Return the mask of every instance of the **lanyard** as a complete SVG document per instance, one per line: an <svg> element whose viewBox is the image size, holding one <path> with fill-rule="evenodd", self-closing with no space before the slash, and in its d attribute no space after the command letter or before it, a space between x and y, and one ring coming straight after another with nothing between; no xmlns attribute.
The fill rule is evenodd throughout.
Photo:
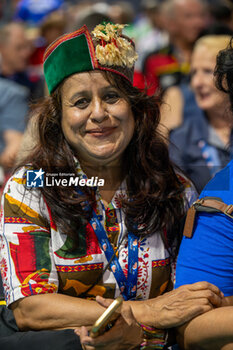
<svg viewBox="0 0 233 350"><path fill-rule="evenodd" d="M220 170L221 163L220 161L218 152L216 148L208 144L203 140L200 140L198 144L199 147L201 151L202 156L204 159L208 168L209 168L212 178L216 173L216 172Z"/></svg>
<svg viewBox="0 0 233 350"><path fill-rule="evenodd" d="M108 238L107 234L98 218L96 212L92 208L92 218L90 219L90 223L95 233L107 260L110 264L111 271L112 271L119 287L120 291L122 295L125 300L131 300L136 298L137 286L138 264L138 237L132 233L128 231L128 274L127 279L122 269L118 259ZM79 195L80 194L83 195L79 188L75 188ZM89 210L90 206L87 202L85 210Z"/></svg>

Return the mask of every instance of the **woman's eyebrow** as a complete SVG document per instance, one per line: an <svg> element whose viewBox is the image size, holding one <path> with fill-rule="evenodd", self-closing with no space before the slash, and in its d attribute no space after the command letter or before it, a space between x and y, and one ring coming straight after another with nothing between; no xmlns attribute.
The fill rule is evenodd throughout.
<svg viewBox="0 0 233 350"><path fill-rule="evenodd" d="M76 99L77 98L81 96L86 96L91 94L92 92L89 90L85 90L86 89L82 90L79 91L73 93L70 98L71 101ZM110 90L117 90L116 87L112 86L113 85L110 85L106 86L102 88L99 89L100 93L104 93L109 91Z"/></svg>
<svg viewBox="0 0 233 350"><path fill-rule="evenodd" d="M82 91L78 91L71 95L70 99L71 101L76 99L77 98L81 96L85 96L91 93L87 90L80 90Z"/></svg>
<svg viewBox="0 0 233 350"><path fill-rule="evenodd" d="M109 85L107 86L106 86L100 89L103 93L104 92L111 90L117 90L115 86Z"/></svg>

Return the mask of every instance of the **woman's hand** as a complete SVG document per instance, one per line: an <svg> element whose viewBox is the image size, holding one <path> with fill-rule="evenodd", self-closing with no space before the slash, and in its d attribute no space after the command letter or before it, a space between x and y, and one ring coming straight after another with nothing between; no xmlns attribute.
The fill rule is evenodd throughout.
<svg viewBox="0 0 233 350"><path fill-rule="evenodd" d="M105 350L109 349L114 350L134 349L139 345L142 339L142 332L137 323L138 322L161 329L177 327L210 310L224 305L224 295L216 286L207 282L198 282L193 284L183 286L150 300L142 301L132 301L124 302L121 312L121 316L116 322L113 328L104 334L94 339L88 336L87 330L83 327L80 334L82 342L88 350L98 349ZM112 301L100 297L96 299L101 306L107 307ZM79 334L77 329L76 333Z"/></svg>
<svg viewBox="0 0 233 350"><path fill-rule="evenodd" d="M198 282L196 283L182 286L178 288L153 299L137 302L127 302L131 305L134 316L138 322L161 329L175 327L181 325L197 316L202 314L216 307L224 306L224 295L216 286L207 282Z"/></svg>
<svg viewBox="0 0 233 350"><path fill-rule="evenodd" d="M137 323L132 313L131 308L129 304L125 304L121 312L121 316L118 318L113 327L102 335L96 338L92 338L88 336L88 332L86 328L82 326L81 331L79 329L75 330L75 333L80 336L81 341L82 345L85 350L92 350L96 349L107 350L127 350L134 349L140 346L142 339L142 329ZM95 298L101 306L107 307L111 304L112 300L105 299L100 297Z"/></svg>

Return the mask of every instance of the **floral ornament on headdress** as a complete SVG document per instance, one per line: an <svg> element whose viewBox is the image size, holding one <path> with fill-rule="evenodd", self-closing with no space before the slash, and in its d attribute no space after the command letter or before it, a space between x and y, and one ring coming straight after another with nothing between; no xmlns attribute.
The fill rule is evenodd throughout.
<svg viewBox="0 0 233 350"><path fill-rule="evenodd" d="M104 24L97 25L92 32L93 37L98 40L98 43L95 50L97 59L101 65L110 66L125 66L131 69L138 57L131 42L122 36L122 31L125 26L121 24L103 23Z"/></svg>

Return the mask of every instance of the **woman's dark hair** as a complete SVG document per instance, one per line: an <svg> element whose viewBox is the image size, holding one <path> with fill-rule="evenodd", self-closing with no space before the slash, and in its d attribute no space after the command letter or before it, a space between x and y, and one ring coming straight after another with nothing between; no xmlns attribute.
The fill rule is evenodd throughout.
<svg viewBox="0 0 233 350"><path fill-rule="evenodd" d="M229 94L232 112L233 110L233 36L227 48L223 50L220 51L217 57L216 65L214 74L215 76L216 85L218 89Z"/></svg>
<svg viewBox="0 0 233 350"><path fill-rule="evenodd" d="M230 0L211 0L210 2L209 0L208 8L210 15L213 17L214 21L215 22L226 23L230 22L232 18L233 6L232 1Z"/></svg>
<svg viewBox="0 0 233 350"><path fill-rule="evenodd" d="M198 39L204 36L211 35L228 35L232 36L233 34L233 30L228 26L222 23L214 22L214 23L210 25L206 28L203 29L198 36Z"/></svg>
<svg viewBox="0 0 233 350"><path fill-rule="evenodd" d="M157 231L160 232L167 248L176 246L178 249L179 239L180 223L184 215L184 200L183 195L184 187L177 176L169 159L168 151L166 143L158 131L158 127L160 119L160 97L150 96L134 87L125 79L109 72L102 72L103 76L125 96L131 106L135 120L135 131L133 137L124 154L124 167L130 200L121 201L126 215L126 225L128 229L138 235L151 234ZM75 173L76 171L73 151L64 137L61 126L61 87L58 87L53 94L34 107L38 124L39 140L35 148L23 161L21 165L30 163L33 168L38 169L42 168L46 173L57 173L61 172ZM74 187L59 187L55 186L39 188L42 194L51 210L52 217L58 228L76 241L77 246L78 231L83 224L83 220L88 218L90 214L82 209L84 199L93 202L94 198L90 190L85 185L85 197L78 196Z"/></svg>

